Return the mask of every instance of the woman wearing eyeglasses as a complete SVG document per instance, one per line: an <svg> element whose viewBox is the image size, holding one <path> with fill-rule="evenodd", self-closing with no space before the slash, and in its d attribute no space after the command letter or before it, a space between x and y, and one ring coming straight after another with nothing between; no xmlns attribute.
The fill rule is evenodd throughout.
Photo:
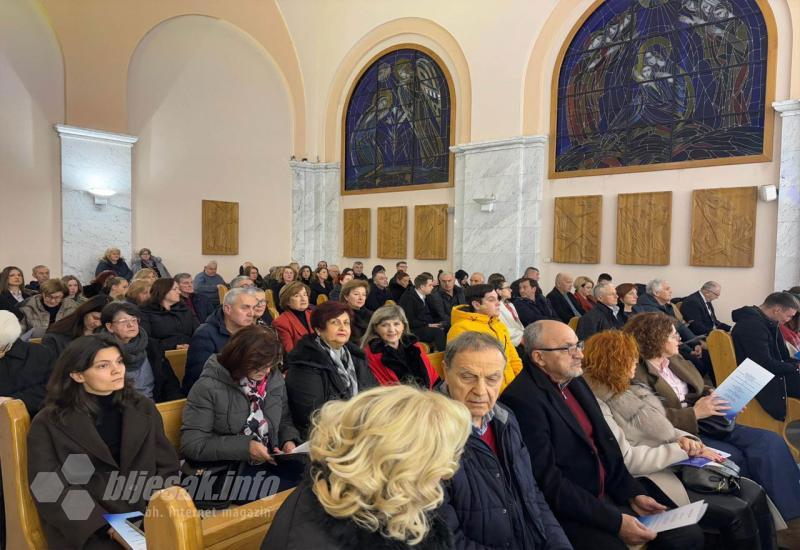
<svg viewBox="0 0 800 550"><path fill-rule="evenodd" d="M346 303L328 301L317 307L310 315L310 325L313 332L299 340L287 357L287 374L286 381L292 417L303 438L307 438L312 414L330 400L347 400L364 390L379 385L368 365L364 351L350 341L353 311Z"/></svg>
<svg viewBox="0 0 800 550"><path fill-rule="evenodd" d="M137 307L127 302L111 302L102 309L100 321L105 330L114 336L125 356L127 376L131 381L134 388L157 403L184 398L180 388L180 383L165 356L164 352L155 340L150 338L146 331L140 327L141 312Z"/></svg>
<svg viewBox="0 0 800 550"><path fill-rule="evenodd" d="M290 453L301 440L290 415L286 387L280 371L283 353L280 341L274 329L254 325L237 331L219 353L209 357L197 382L193 385L184 408L181 435L181 455L196 464L224 461L240 462L249 465L248 473L262 468L282 479L279 491L294 486L299 480L299 471L292 473L276 466L274 453Z"/></svg>
<svg viewBox="0 0 800 550"><path fill-rule="evenodd" d="M651 389L662 400L667 417L676 428L700 437L705 445L731 454L730 459L740 466L742 476L752 479L764 488L786 521L800 517L800 473L786 444L780 436L770 431L735 424L727 431L713 426L706 419L721 419L729 408L726 402L713 394L714 387L706 386L700 374L693 365L681 357L679 352L680 338L670 317L662 313L638 313L629 320L623 330L636 338L641 356L633 381Z"/></svg>

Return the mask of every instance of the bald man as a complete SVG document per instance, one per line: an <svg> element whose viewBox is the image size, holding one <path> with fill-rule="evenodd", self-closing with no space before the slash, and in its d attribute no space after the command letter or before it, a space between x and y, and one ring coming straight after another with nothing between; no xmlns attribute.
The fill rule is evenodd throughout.
<svg viewBox="0 0 800 550"><path fill-rule="evenodd" d="M585 312L575 296L571 291L573 280L572 274L567 273L558 273L556 277L554 289L546 296L549 302L559 319L565 323L569 322L571 318L582 316Z"/></svg>
<svg viewBox="0 0 800 550"><path fill-rule="evenodd" d="M645 544L651 549L703 548L703 532L697 525L657 534L637 520L637 516L657 514L667 509L667 502L661 503L648 495L646 489L627 470L619 447L590 388L582 377L583 344L569 325L553 320L542 320L529 325L525 330L523 338L525 353L523 370L501 395L500 401L513 411L519 422L525 445L529 451L536 480L553 512L576 550L597 548L623 550L630 546Z"/></svg>
<svg viewBox="0 0 800 550"><path fill-rule="evenodd" d="M217 272L217 261L211 260L204 266L204 270L196 275L193 282L194 292L204 297L211 305L211 310L220 305L219 296L217 285L225 285L225 281Z"/></svg>
<svg viewBox="0 0 800 550"><path fill-rule="evenodd" d="M473 286L485 283L485 275L481 272L473 272L469 279L469 286Z"/></svg>

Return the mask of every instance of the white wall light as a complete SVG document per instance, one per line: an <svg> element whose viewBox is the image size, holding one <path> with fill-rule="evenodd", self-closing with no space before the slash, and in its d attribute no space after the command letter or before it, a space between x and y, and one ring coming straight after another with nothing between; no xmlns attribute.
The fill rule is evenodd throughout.
<svg viewBox="0 0 800 550"><path fill-rule="evenodd" d="M488 197L477 197L473 199L476 203L480 205L480 210L484 212L491 212L493 211L496 198L494 194L493 194Z"/></svg>
<svg viewBox="0 0 800 550"><path fill-rule="evenodd" d="M116 192L112 190L104 188L92 188L87 191L94 197L94 202L95 206L99 207L104 206L108 204L108 199L116 194Z"/></svg>

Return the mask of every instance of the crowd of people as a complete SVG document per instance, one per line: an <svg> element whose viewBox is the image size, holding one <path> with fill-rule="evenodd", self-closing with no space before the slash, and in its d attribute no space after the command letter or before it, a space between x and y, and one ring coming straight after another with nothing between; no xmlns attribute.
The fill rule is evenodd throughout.
<svg viewBox="0 0 800 550"><path fill-rule="evenodd" d="M168 272L165 262L143 247L129 265L118 248L104 252L91 282L70 275L53 279L47 266L35 265L28 285L21 269L11 265L0 271L0 400L21 399L32 417L28 452L30 474L57 470L70 454L87 454L96 470L85 488L103 510L82 521L70 521L57 503L37 503L48 542L53 547L102 547L113 543L103 514L145 510L147 500L103 501L105 485L114 472L141 471L166 478L186 469L226 464L242 476L265 472L280 479L280 489L295 487L267 533L263 548L403 548L621 549L646 543L649 548L778 549L776 530L800 516L800 472L782 436L727 420L728 404L714 393L715 379L705 339L713 329L730 332L739 362L749 357L775 376L756 399L776 420L786 418L786 397L800 397L800 287L770 294L761 303L732 311L733 328L719 320L713 305L723 288L710 280L689 296L676 298L667 280L616 284L608 273L596 278L559 273L547 294L533 266L512 281L498 273L448 272L409 274L406 261L396 262L394 273L377 264L367 276L362 261L342 269L321 260L316 267L291 263L261 271L249 261L227 282L210 260L198 274ZM736 489L705 491L676 463L699 456L737 472ZM703 499L709 507L699 524L656 533L638 519ZM167 440L154 403L186 398L179 452ZM185 348L186 372L180 381L164 354ZM275 458L309 442L308 463ZM444 352L439 372L430 361L432 352Z"/></svg>

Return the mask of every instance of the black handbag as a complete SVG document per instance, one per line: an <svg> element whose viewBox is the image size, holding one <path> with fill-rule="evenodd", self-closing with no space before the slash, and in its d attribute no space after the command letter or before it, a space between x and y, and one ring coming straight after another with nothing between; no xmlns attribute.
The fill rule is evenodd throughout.
<svg viewBox="0 0 800 550"><path fill-rule="evenodd" d="M244 463L240 461L225 461L203 462L184 460L181 466L181 485L188 491L194 502L196 508L205 510L229 508L233 500L232 489L233 483L244 467Z"/></svg>
<svg viewBox="0 0 800 550"><path fill-rule="evenodd" d="M740 487L740 468L732 461L726 459L723 463L711 462L702 467L688 466L682 466L679 473L683 483L687 488L700 493L738 494Z"/></svg>
<svg viewBox="0 0 800 550"><path fill-rule="evenodd" d="M722 415L720 416L713 416L702 419L698 421L698 429L701 434L714 439L723 440L733 431L736 425L735 423L735 419L730 419Z"/></svg>

